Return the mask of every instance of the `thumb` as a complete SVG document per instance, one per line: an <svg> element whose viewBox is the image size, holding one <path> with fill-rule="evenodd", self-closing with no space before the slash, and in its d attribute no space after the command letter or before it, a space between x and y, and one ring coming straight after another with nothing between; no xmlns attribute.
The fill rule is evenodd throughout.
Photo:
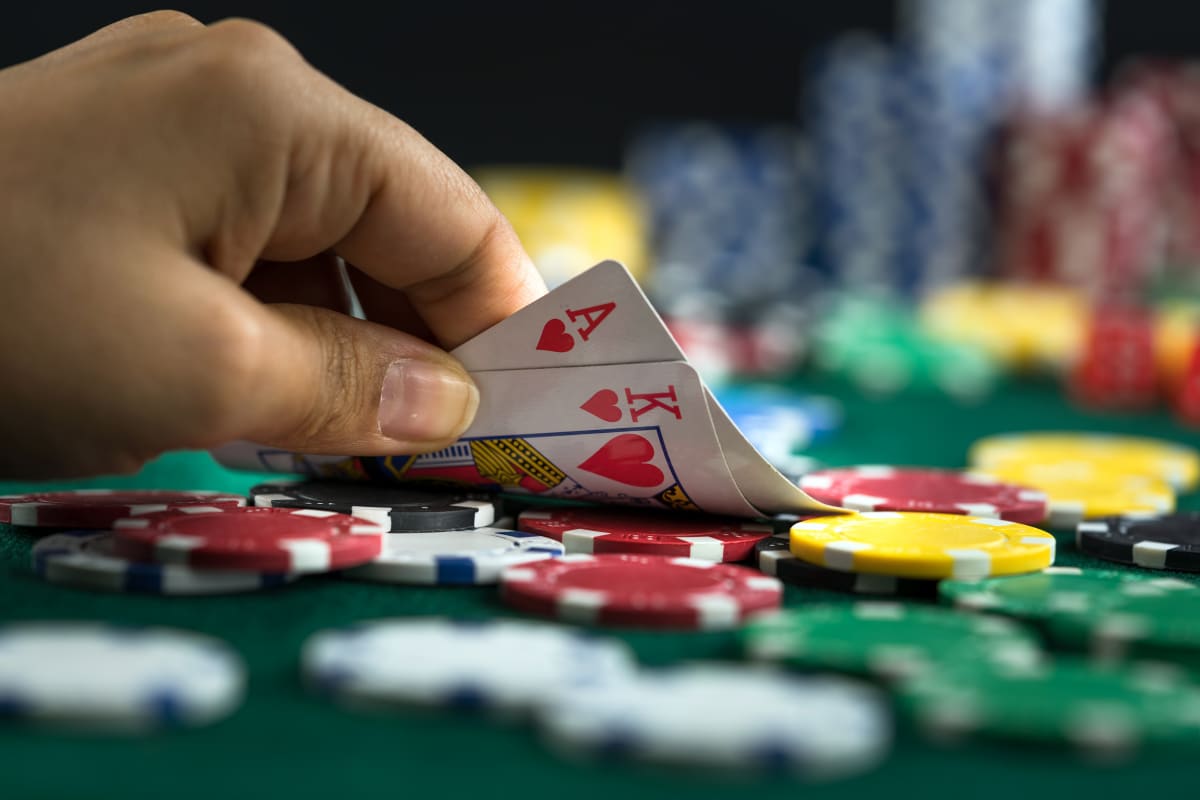
<svg viewBox="0 0 1200 800"><path fill-rule="evenodd" d="M265 373L259 385L264 395L248 399L258 410L247 438L292 450L336 454L378 455L423 452L439 449L458 438L473 420L479 402L478 391L462 365L441 349L401 331L314 306L279 304L260 307L268 317L264 323L265 345L260 364Z"/></svg>

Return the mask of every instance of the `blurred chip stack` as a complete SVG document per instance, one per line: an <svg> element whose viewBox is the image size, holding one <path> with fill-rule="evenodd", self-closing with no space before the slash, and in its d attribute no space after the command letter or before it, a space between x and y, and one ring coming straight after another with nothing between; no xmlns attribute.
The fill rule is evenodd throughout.
<svg viewBox="0 0 1200 800"><path fill-rule="evenodd" d="M627 155L627 172L648 204L653 268L647 282L648 292L690 358L712 383L721 383L729 374L764 375L784 373L796 368L805 354L807 302L815 290L813 275L804 266L807 236L804 224L805 150L797 131L788 127L728 127L704 122L650 127L633 140Z"/></svg>

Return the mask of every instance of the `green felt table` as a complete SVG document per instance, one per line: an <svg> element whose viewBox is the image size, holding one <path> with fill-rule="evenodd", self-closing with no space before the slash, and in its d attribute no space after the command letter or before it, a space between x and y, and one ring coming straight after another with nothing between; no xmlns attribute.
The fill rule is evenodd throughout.
<svg viewBox="0 0 1200 800"><path fill-rule="evenodd" d="M893 754L879 769L852 779L811 786L783 776L734 776L633 765L585 764L564 760L546 748L531 728L452 712L350 713L307 693L298 673L298 656L304 638L322 628L383 616L434 615L480 618L511 616L491 588L412 588L352 582L334 577L309 578L278 590L249 595L191 598L92 593L43 583L27 566L33 532L0 527L0 620L82 619L176 626L221 637L240 652L250 669L249 691L244 705L230 718L211 727L130 738L58 733L12 724L0 725L0 797L129 797L210 798L218 794L283 798L295 796L515 796L520 798L763 797L935 797L1012 798L1018 792L1039 796L1126 797L1149 790L1166 795L1194 792L1200 754L1152 752L1119 766L1091 764L1053 748L990 744L935 746L901 725ZM1196 444L1200 436L1173 423L1166 414L1084 414L1070 407L1049 384L1013 384L978 405L962 405L936 395L911 394L884 400L861 398L837 385L802 379L798 385L840 395L846 405L847 423L840 435L809 452L826 464L883 463L955 467L963 465L969 443L988 433L1035 429L1104 430L1161 437ZM204 453L179 452L159 457L138 475L54 484L55 488L86 486L244 490L264 476L223 470ZM687 659L737 659L735 634L608 631L628 641L647 665L667 665ZM787 587L787 606L813 601L848 602L845 596ZM1070 536L1062 533L1058 564L1096 564L1076 553ZM25 483L0 483L0 493L47 487ZM1200 500L1181 497L1181 507L1200 508Z"/></svg>

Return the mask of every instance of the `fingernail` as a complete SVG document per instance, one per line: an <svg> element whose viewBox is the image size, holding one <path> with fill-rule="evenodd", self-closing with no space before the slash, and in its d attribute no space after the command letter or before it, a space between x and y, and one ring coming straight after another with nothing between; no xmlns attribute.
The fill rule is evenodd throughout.
<svg viewBox="0 0 1200 800"><path fill-rule="evenodd" d="M478 390L465 374L430 362L412 359L393 362L388 368L383 382L379 411L379 426L382 434L393 439L412 442L433 441L457 437L473 420L479 401Z"/></svg>

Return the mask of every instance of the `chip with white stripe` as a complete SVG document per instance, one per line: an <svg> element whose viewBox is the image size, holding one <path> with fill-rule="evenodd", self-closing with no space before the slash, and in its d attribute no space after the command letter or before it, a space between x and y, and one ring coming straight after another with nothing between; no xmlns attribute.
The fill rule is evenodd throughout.
<svg viewBox="0 0 1200 800"><path fill-rule="evenodd" d="M483 495L451 490L440 491L432 489L339 481L310 480L293 482L274 482L253 487L250 493L256 506L282 508L309 508L352 515L372 522L391 532L436 531L470 529L492 525L495 520L495 504Z"/></svg>
<svg viewBox="0 0 1200 800"><path fill-rule="evenodd" d="M681 629L732 629L757 613L778 608L782 599L782 585L778 580L745 567L695 559L629 554L573 555L507 568L501 575L501 596L509 605L520 610L578 624Z"/></svg>
<svg viewBox="0 0 1200 800"><path fill-rule="evenodd" d="M756 543L772 535L774 527L768 523L742 519L641 510L602 508L527 509L518 516L518 528L563 542L567 553L599 554L604 553L626 553L671 556L723 562L743 561L752 554Z"/></svg>
<svg viewBox="0 0 1200 800"><path fill-rule="evenodd" d="M1115 562L1134 565L1145 568L1200 572L1200 512L1190 511L1167 514L1146 513L1117 516L1079 523L1076 529L1076 542L1079 549L1087 554Z"/></svg>
<svg viewBox="0 0 1200 800"><path fill-rule="evenodd" d="M864 512L855 514L817 517L795 523L790 530L790 549L794 555L811 563L838 570L927 579L953 578L966 580L1036 571L1052 565L1055 553L1055 539L1051 534L1033 527L1004 520L959 515L912 512Z"/></svg>
<svg viewBox="0 0 1200 800"><path fill-rule="evenodd" d="M194 506L118 520L114 524L114 553L130 559L213 569L236 569L280 573L314 573L342 569L368 562L381 554L385 532L381 527L351 516L322 510L249 507L227 508Z"/></svg>

